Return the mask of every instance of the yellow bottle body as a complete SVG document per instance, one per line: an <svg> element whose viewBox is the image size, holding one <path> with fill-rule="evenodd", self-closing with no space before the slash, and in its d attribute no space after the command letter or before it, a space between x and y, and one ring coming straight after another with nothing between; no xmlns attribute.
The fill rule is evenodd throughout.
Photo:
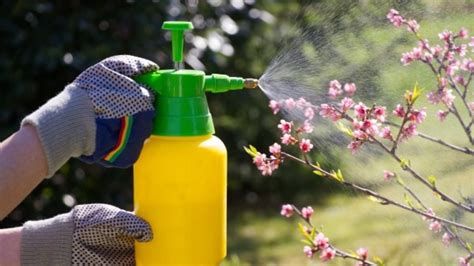
<svg viewBox="0 0 474 266"><path fill-rule="evenodd" d="M212 135L189 137L169 137L152 135L145 143L139 159L134 166L134 203L135 213L150 223L154 237L152 241L147 243L136 243L135 248L137 265L218 265L226 255L226 192L227 154L225 146L220 139Z"/></svg>

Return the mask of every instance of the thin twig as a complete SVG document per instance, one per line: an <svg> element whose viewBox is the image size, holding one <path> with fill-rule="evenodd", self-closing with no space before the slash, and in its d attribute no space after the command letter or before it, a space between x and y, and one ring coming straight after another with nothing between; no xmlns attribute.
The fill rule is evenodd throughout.
<svg viewBox="0 0 474 266"><path fill-rule="evenodd" d="M344 259L350 259L362 262L366 265L377 265L377 264L368 260L364 260L359 257L352 255L337 248L334 245L330 244L328 245L336 252L336 256L340 257ZM307 223L311 228L312 229L314 229L316 233L320 233L319 232L312 223L310 219L303 216L301 212L296 206L292 205L291 205L293 210L297 213L299 217Z"/></svg>
<svg viewBox="0 0 474 266"><path fill-rule="evenodd" d="M418 132L419 133L417 135L421 138L440 144L456 151L462 152L469 155L474 155L474 149L471 149L467 147L460 147L450 143L438 138L430 136L424 133ZM400 128L400 125L399 125L395 123L387 121L383 123L389 125L394 126Z"/></svg>
<svg viewBox="0 0 474 266"><path fill-rule="evenodd" d="M342 184L346 186L354 189L374 197L381 200L380 204L388 204L393 205L411 212L425 216L434 220L440 221L471 232L474 232L474 228L469 226L452 221L448 220L444 218L429 214L421 211L415 208L402 204L390 199L383 196L372 190L360 186L347 181L341 181ZM306 165L325 174L327 176L332 178L337 179L335 175L313 164L307 162L297 157L292 155L285 152L281 152L282 156Z"/></svg>

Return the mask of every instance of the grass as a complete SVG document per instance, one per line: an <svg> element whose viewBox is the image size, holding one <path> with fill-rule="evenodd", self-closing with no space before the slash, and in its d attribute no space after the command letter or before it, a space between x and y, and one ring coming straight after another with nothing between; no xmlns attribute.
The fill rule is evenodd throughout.
<svg viewBox="0 0 474 266"><path fill-rule="evenodd" d="M369 254L381 257L389 265L456 265L458 257L466 254L454 244L447 248L440 243L441 235L430 232L425 222L413 214L396 208L378 205L357 194L349 192L334 195L328 198L323 206L316 206L313 222L321 226L333 244L345 250L356 250L360 245L369 248ZM304 257L296 227L297 219L284 219L278 215L279 210L251 210L244 210L229 221L229 255L223 265L320 265L319 260L309 260ZM424 176L435 174L438 178L438 187L459 200L459 194L474 196L474 161L472 156L454 152L442 146L420 139L413 139L401 148L400 153L411 160L412 166ZM383 169L396 170L413 189L421 193L421 198L438 213L451 217L456 214L456 219L474 225L472 217L459 216L450 205L442 202L400 170L399 166L386 156L374 156L362 161L353 159L347 152L340 151L345 175L358 183L368 184L384 195L403 201L403 193L398 185L384 182L381 177ZM404 68L395 63L387 66L380 76L379 85L399 94L416 81L429 89L433 84L432 74L420 64ZM437 109L429 107L427 120L420 130L445 139L455 144L466 145L466 137L453 117L449 117L442 125L436 121L435 114ZM434 21L424 21L421 28L426 36L434 36L446 27L455 31L464 25L474 25L474 16L453 16ZM365 33L369 36L373 36L374 40L386 40L397 37L400 32L394 34L394 28L373 30ZM327 265L353 265L353 262L338 259ZM414 42L409 45L398 47L400 52L409 49ZM464 234L473 243L473 234ZM354 55L363 57L365 53L356 51ZM427 106L425 101L421 100L418 106ZM308 206L315 203L308 201Z"/></svg>

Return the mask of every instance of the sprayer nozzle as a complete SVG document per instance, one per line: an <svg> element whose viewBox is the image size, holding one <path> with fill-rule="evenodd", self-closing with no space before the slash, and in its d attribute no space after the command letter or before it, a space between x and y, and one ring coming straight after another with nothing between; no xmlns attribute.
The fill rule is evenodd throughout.
<svg viewBox="0 0 474 266"><path fill-rule="evenodd" d="M257 79L248 78L244 80L244 88L247 89L254 89L258 87L259 83Z"/></svg>

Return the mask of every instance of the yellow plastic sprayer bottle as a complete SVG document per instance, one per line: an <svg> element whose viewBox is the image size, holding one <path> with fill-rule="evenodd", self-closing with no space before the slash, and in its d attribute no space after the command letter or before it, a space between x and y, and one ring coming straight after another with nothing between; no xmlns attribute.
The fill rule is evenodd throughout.
<svg viewBox="0 0 474 266"><path fill-rule="evenodd" d="M218 265L226 256L226 183L227 161L226 148L219 138L213 135L214 129L205 94L206 91L219 92L257 87L257 80L214 74L206 76L202 71L181 69L183 54L183 32L192 28L191 22L164 22L162 29L171 30L175 69L161 70L136 77L136 81L152 88L156 96L155 104L156 112L152 136L146 141L140 157L134 167L134 204L136 214L151 223L154 239L148 243L136 243L136 265Z"/></svg>

